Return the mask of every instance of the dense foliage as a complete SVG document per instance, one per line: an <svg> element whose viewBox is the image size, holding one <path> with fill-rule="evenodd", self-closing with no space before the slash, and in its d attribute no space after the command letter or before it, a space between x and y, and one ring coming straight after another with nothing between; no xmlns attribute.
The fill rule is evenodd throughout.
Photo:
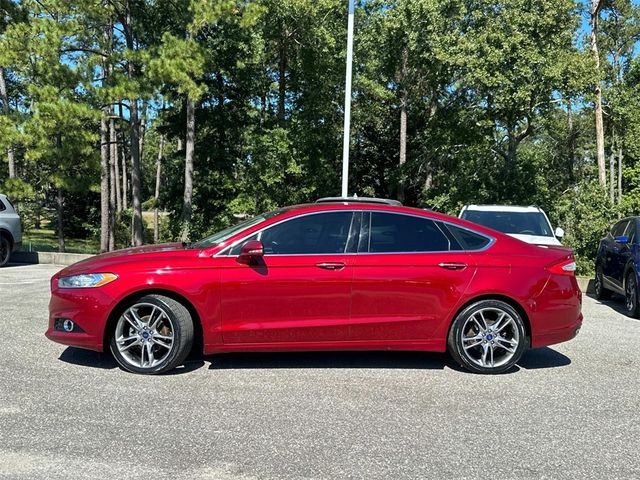
<svg viewBox="0 0 640 480"><path fill-rule="evenodd" d="M102 235L102 249L153 241L152 227L135 234L141 211L159 208L170 222L155 235L160 240L200 237L242 217L285 205L338 194L340 185L346 31L346 1L330 0L42 0L0 1L0 151L5 164L0 170L0 189L18 200L27 226L39 226L42 214L53 216L51 225L67 235ZM630 0L578 3L574 0L366 0L357 4L349 193L402 198L405 203L455 214L464 203L539 204L567 234L566 242L575 248L582 272L589 272L599 237L617 216L640 213L640 63L635 52L640 34L639 8ZM595 84L602 88L607 168L606 183L598 182L593 104ZM595 62L584 20L597 3L599 66Z"/></svg>

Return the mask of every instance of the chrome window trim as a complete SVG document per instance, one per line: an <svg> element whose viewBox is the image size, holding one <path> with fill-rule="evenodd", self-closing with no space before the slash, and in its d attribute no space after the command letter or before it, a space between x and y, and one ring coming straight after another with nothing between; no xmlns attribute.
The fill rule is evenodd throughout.
<svg viewBox="0 0 640 480"><path fill-rule="evenodd" d="M420 251L398 252L360 252L360 254L376 255L385 254L409 254L454 253L458 252L471 253L483 252L490 248L496 241L496 238L461 225L448 221L405 212L400 212L381 210L369 210L370 213L385 213L409 216L430 220L437 224L435 225L447 239L450 246L450 241L446 234L443 233L438 223L438 222L468 231L472 233L483 237L489 240L489 243L481 249L467 249L456 250ZM370 235L369 235L367 248L370 250ZM371 222L372 215L370 215L369 221L371 225Z"/></svg>
<svg viewBox="0 0 640 480"><path fill-rule="evenodd" d="M351 213L351 217L348 235L350 234L353 223L353 217L354 213L362 210L332 209L326 210L311 212L282 219L279 221L266 226L250 234L245 236L226 247L213 256L216 257L234 257L237 255L231 255L227 252L231 250L236 246L252 236L257 235L259 240L261 234L266 230L270 228L291 220L313 215L328 213ZM338 255L349 255L355 253L349 253L344 252L340 253L291 254L265 254L264 257L273 256L315 256ZM345 246L345 250L348 246L348 242L349 236L347 236L347 243Z"/></svg>
<svg viewBox="0 0 640 480"><path fill-rule="evenodd" d="M226 253L250 237L257 234L260 235L264 230L290 220L307 216L326 213L343 212L350 212L353 216L356 212L379 213L385 213L415 217L433 221L439 229L438 222L468 231L474 234L479 235L489 240L486 246L480 249L469 250L469 249L454 250L391 252L359 252L296 254L265 254L264 257L279 257L318 256L377 255L396 255L421 254L419 255L450 253L480 253L489 249L496 242L496 238L467 227L446 220L436 219L431 217L404 212L400 212L374 209L361 208L352 210L335 209L311 212L286 218L264 227L241 238L214 255L212 257L233 257L237 256ZM367 249L370 250L370 233L369 235ZM371 224L371 219L372 215L369 215L369 224Z"/></svg>

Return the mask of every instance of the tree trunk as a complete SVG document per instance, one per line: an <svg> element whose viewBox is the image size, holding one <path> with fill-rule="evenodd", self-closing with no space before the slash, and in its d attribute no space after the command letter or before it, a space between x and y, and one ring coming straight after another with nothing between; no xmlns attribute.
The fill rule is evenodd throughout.
<svg viewBox="0 0 640 480"><path fill-rule="evenodd" d="M130 117L131 127L131 181L133 217L132 230L133 246L141 246L143 243L143 230L142 219L141 196L140 162L139 149L139 140L138 131L139 127L137 115L137 107L135 99L130 99L131 103L130 107L131 113Z"/></svg>
<svg viewBox="0 0 640 480"><path fill-rule="evenodd" d="M103 108L100 123L100 146L101 158L100 163L101 169L101 190L100 194L101 202L101 221L100 250L101 253L108 251L109 229L109 213L109 144L109 135L108 122L109 108Z"/></svg>
<svg viewBox="0 0 640 480"><path fill-rule="evenodd" d="M3 109L3 113L8 116L10 112L10 108L7 91L4 72L4 68L0 66L0 101L2 101ZM16 178L15 161L15 155L13 146L9 146L7 150L7 158L8 162L9 178Z"/></svg>
<svg viewBox="0 0 640 480"><path fill-rule="evenodd" d="M160 192L161 182L161 168L163 155L164 139L164 135L160 135L160 140L158 154L156 162L156 178L154 200L154 243L158 243L159 235L159 213L158 204Z"/></svg>
<svg viewBox="0 0 640 480"><path fill-rule="evenodd" d="M192 215L193 172L194 142L195 144L195 105L193 100L187 95L186 102L186 112L187 116L186 123L185 166L184 189L183 206L181 222L182 222L181 240L185 242L189 241L191 215Z"/></svg>
<svg viewBox="0 0 640 480"><path fill-rule="evenodd" d="M617 180L618 192L617 202L619 206L621 204L622 196L622 171L623 155L623 151L621 146L619 146L618 151L618 176Z"/></svg>
<svg viewBox="0 0 640 480"><path fill-rule="evenodd" d="M123 210L127 210L129 206L128 203L128 183L127 156L123 147L121 156L122 184L122 202Z"/></svg>
<svg viewBox="0 0 640 480"><path fill-rule="evenodd" d="M610 186L609 190L610 202L613 206L615 202L615 164L616 159L615 158L616 154L615 147L615 142L611 150L610 157L609 174Z"/></svg>
<svg viewBox="0 0 640 480"><path fill-rule="evenodd" d="M143 158L144 148L146 132L146 124L148 108L148 103L145 99L142 103L142 108L140 120L140 129L139 154L141 161Z"/></svg>
<svg viewBox="0 0 640 480"><path fill-rule="evenodd" d="M508 176L511 172L513 172L516 166L517 162L517 149L519 144L517 134L515 133L515 129L508 131L508 135L507 156L507 172Z"/></svg>
<svg viewBox="0 0 640 480"><path fill-rule="evenodd" d="M573 183L575 177L574 173L575 153L576 149L573 119L572 107L572 103L571 98L567 98L567 120L568 124L569 144L569 155L568 172L570 183Z"/></svg>
<svg viewBox="0 0 640 480"><path fill-rule="evenodd" d="M124 133L122 133L122 147L121 149L122 153L121 157L122 173L122 206L123 210L128 210L128 179L127 166L126 151L124 147Z"/></svg>
<svg viewBox="0 0 640 480"><path fill-rule="evenodd" d="M114 169L113 182L115 186L116 208L116 212L122 212L122 207L121 183L120 181L120 166L118 144L118 136L117 134L115 121L113 118L110 123L111 153L111 160Z"/></svg>
<svg viewBox="0 0 640 480"><path fill-rule="evenodd" d="M64 253L65 251L64 226L64 209L63 211L64 203L64 199L63 192L62 188L57 188L57 206L58 234L59 252Z"/></svg>
<svg viewBox="0 0 640 480"><path fill-rule="evenodd" d="M599 78L598 78L594 89L595 97L595 106L596 146L597 154L598 176L600 185L606 189L606 175L604 135L602 100L602 92ZM597 38L598 32L599 14L602 7L602 0L592 0L590 16L591 18L591 49L593 54L597 77L600 73L600 59Z"/></svg>
<svg viewBox="0 0 640 480"><path fill-rule="evenodd" d="M260 115L259 126L264 128L266 109L266 94L262 92L260 102Z"/></svg>
<svg viewBox="0 0 640 480"><path fill-rule="evenodd" d="M110 188L109 199L109 209L110 213L109 218L109 251L113 251L115 247L116 201L116 191L119 184L119 179L116 173L116 167L118 163L117 150L117 142L114 119L110 118L109 124L110 138L109 136L110 150L109 162L110 172L110 180L109 184ZM113 108L110 106L110 116L113 117Z"/></svg>
<svg viewBox="0 0 640 480"><path fill-rule="evenodd" d="M138 116L138 107L136 98L129 98L130 120L131 176L132 204L133 209L132 228L132 242L134 246L139 246L143 244L143 232L141 198L141 179L140 156L140 128ZM125 5L125 22L124 27L126 43L129 50L133 52L135 48L132 14L131 9L131 0L126 0ZM131 60L127 64L127 74L129 79L132 80L136 77L135 63Z"/></svg>
<svg viewBox="0 0 640 480"><path fill-rule="evenodd" d="M278 75L278 111L277 116L281 126L284 122L286 113L286 77L287 55L286 43L282 40L280 44L279 54Z"/></svg>
<svg viewBox="0 0 640 480"><path fill-rule="evenodd" d="M406 87L407 81L407 72L408 52L406 44L402 49L401 56L400 77L399 81L400 87L400 123L399 166L399 176L397 198L403 203L405 199L405 192L403 168L406 162L407 130L407 117L408 95L408 91Z"/></svg>

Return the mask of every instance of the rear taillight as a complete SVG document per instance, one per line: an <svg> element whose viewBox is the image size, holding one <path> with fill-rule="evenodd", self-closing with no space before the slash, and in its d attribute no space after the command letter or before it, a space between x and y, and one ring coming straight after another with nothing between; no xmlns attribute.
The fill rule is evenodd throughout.
<svg viewBox="0 0 640 480"><path fill-rule="evenodd" d="M576 269L576 264L574 258L565 258L547 266L546 268L550 273L559 275L574 276Z"/></svg>

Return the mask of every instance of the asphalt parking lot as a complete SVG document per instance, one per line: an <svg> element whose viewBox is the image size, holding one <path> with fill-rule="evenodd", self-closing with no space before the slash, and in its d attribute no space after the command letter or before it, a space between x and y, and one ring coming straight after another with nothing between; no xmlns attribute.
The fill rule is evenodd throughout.
<svg viewBox="0 0 640 480"><path fill-rule="evenodd" d="M579 336L571 342L528 352L515 371L499 376L479 376L460 371L445 355L417 353L230 354L193 359L173 375L146 377L125 373L106 355L65 347L46 340L48 279L59 267L37 265L0 268L0 353L0 478L162 478L183 479L329 478L640 478L640 321L623 316L620 302L601 303L585 296L585 323Z"/></svg>

